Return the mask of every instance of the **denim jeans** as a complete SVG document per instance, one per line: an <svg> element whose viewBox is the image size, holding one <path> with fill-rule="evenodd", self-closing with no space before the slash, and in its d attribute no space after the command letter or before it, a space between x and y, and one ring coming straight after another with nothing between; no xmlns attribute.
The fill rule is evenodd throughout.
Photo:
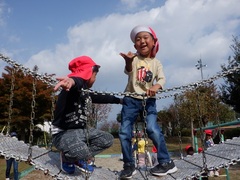
<svg viewBox="0 0 240 180"><path fill-rule="evenodd" d="M110 147L113 143L113 137L110 133L102 131L97 129L92 128L87 131L87 129L71 129L64 131L61 132L57 134L53 135L53 143L57 149L61 151L64 155L66 160L69 162L74 162L78 160L82 160L82 159L86 160L91 158L97 154Z"/></svg>
<svg viewBox="0 0 240 180"><path fill-rule="evenodd" d="M142 100L126 96L123 100L123 105L121 113L121 119L122 117L121 125L119 133L119 138L120 138L123 157L124 164L134 164L134 161L132 155L132 139L133 125L137 118L139 114L139 113L143 111L143 107ZM157 123L157 119L156 100L155 98L150 98L146 100L146 105L145 109L147 113L146 116L146 131L148 135L149 139L150 138L157 149L158 150L157 154L158 162L161 163L165 163L170 161L170 157L167 149L165 141L164 136L161 129Z"/></svg>
<svg viewBox="0 0 240 180"><path fill-rule="evenodd" d="M13 164L14 176L14 180L18 180L18 162L13 158L9 158L11 159L6 160L6 166L7 164L6 171L6 178L10 178L10 173L12 164Z"/></svg>

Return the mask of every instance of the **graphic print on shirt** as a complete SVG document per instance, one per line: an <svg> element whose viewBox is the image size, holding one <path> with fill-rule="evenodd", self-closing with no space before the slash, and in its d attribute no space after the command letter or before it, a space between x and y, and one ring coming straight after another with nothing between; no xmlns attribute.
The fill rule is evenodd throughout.
<svg viewBox="0 0 240 180"><path fill-rule="evenodd" d="M74 106L76 106L75 111L70 113L66 114L66 123L69 123L74 122L77 126L77 124L81 123L81 126L84 126L87 119L87 118L84 114L82 105L77 103L74 103Z"/></svg>
<svg viewBox="0 0 240 180"><path fill-rule="evenodd" d="M144 61L140 61L137 65L137 85L145 85L147 81L148 82L151 82L153 74L150 70L150 69L149 65L145 62Z"/></svg>

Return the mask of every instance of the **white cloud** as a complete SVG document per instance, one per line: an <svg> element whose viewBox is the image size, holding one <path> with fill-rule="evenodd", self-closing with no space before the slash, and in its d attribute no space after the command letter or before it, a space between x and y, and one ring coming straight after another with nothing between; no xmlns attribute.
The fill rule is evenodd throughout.
<svg viewBox="0 0 240 180"><path fill-rule="evenodd" d="M167 82L166 87L186 84L200 80L200 71L194 67L200 57L205 65L206 63L208 67L203 69L204 77L208 77L213 75L220 71L220 65L227 62L227 57L232 53L229 47L232 43L232 35L239 35L240 29L240 13L239 9L240 5L240 0L233 0L229 1L223 0L180 0L168 0L163 6L130 14L111 14L108 16L102 17L70 27L66 33L68 38L68 43L57 44L55 48L51 50L44 50L32 56L26 64L27 66L32 67L37 64L42 72L55 73L59 76L68 74L68 62L74 57L85 54L91 56L101 67L99 75L94 87L97 90L104 90L118 92L122 92L126 86L127 77L123 72L124 64L124 60L119 56L119 52L135 51L129 36L131 29L138 24L145 24L150 26L155 30L160 41L160 50L157 56L163 64ZM137 5L141 6L141 1L122 1L122 3L132 3L127 5L132 7Z"/></svg>

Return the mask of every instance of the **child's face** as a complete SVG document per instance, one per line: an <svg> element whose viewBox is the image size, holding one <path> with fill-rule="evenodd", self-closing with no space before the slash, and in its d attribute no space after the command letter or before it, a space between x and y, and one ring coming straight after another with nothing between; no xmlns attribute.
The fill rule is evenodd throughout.
<svg viewBox="0 0 240 180"><path fill-rule="evenodd" d="M146 32L139 32L136 36L135 40L135 44L134 46L138 53L140 53L141 56L145 57L149 57L151 56L151 52L155 44L155 41L150 33Z"/></svg>
<svg viewBox="0 0 240 180"><path fill-rule="evenodd" d="M186 153L189 155L193 155L194 153L194 151L192 150L190 150Z"/></svg>
<svg viewBox="0 0 240 180"><path fill-rule="evenodd" d="M95 81L96 80L97 72L93 72L91 77L87 82L88 89L89 88L91 88Z"/></svg>
<svg viewBox="0 0 240 180"><path fill-rule="evenodd" d="M211 135L206 134L206 140L208 140L212 138Z"/></svg>

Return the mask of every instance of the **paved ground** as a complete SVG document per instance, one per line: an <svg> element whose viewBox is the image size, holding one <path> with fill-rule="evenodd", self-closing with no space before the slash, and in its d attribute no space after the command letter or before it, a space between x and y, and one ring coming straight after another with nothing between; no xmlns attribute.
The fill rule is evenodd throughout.
<svg viewBox="0 0 240 180"><path fill-rule="evenodd" d="M121 161L120 162L119 157L114 157L112 158L96 158L95 160L95 164L98 166L102 166L104 168L108 169L108 168L113 171L118 171L122 170L123 166L123 161Z"/></svg>

